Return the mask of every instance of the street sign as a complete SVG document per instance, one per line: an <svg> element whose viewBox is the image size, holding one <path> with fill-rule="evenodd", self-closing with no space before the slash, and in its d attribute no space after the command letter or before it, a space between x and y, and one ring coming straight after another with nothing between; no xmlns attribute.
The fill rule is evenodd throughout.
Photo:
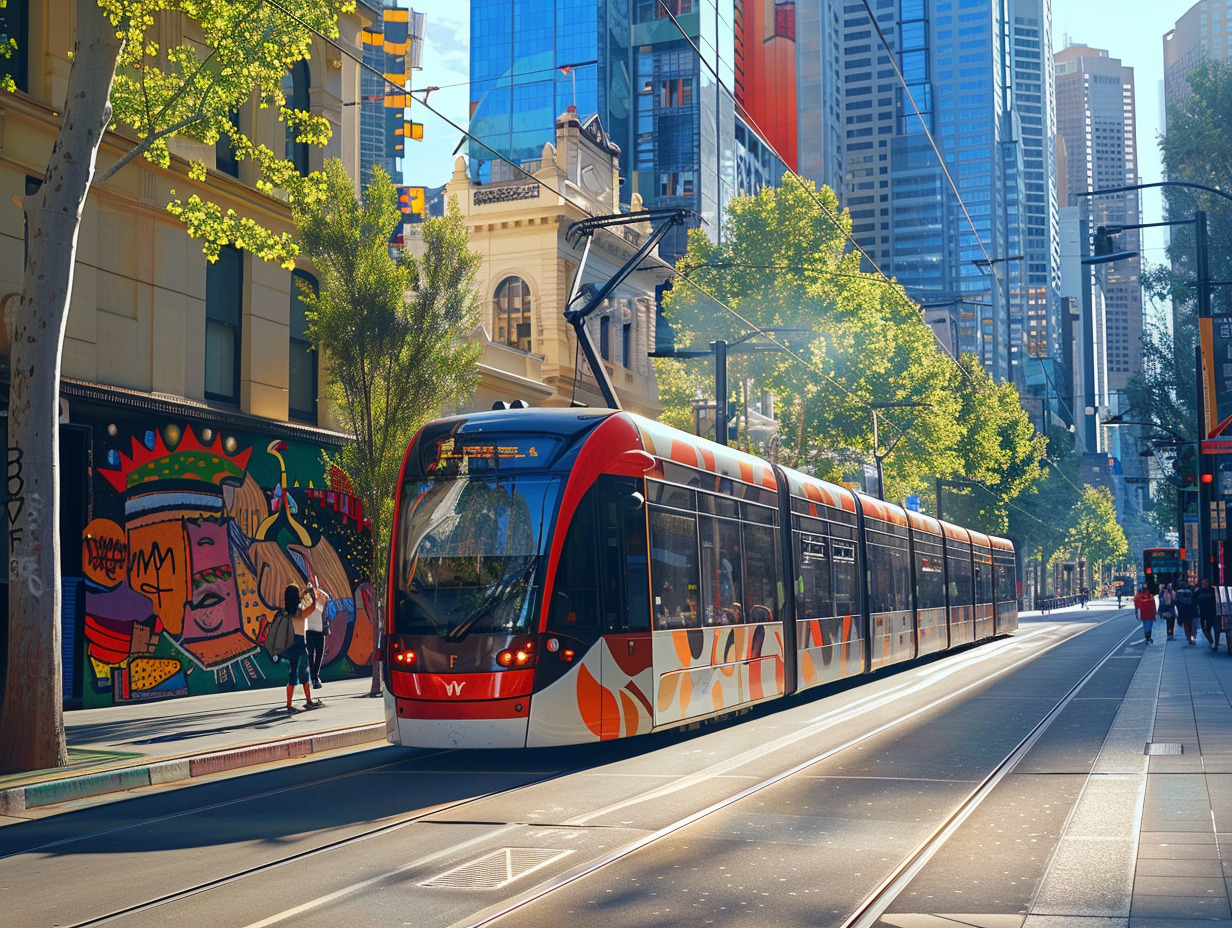
<svg viewBox="0 0 1232 928"><path fill-rule="evenodd" d="M919 495L912 495L906 497L904 501L905 508L911 511L917 512L921 512L921 501Z"/></svg>

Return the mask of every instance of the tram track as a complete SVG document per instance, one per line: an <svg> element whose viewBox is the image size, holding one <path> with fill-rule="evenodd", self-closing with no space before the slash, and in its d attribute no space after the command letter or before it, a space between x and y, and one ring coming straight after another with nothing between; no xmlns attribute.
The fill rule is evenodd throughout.
<svg viewBox="0 0 1232 928"><path fill-rule="evenodd" d="M687 815L601 857L593 859L454 924L453 928L478 928L492 924L624 859L657 845L694 824L942 706L1019 669L1069 640L1066 636L1015 659L998 670L791 766ZM573 769L556 771L509 787L408 813L355 834L188 886L105 914L65 924L65 928L84 928L117 923L224 887L362 844L428 820L442 822L442 818L466 820L466 808L579 772ZM954 669L952 660L943 671L925 671L887 691L858 698L849 705L817 715L791 734L716 762L643 792L559 822L559 827L588 828L603 815L682 791L697 783L733 771L757 756L811 738L816 734L935 685ZM860 906L842 928L865 928L875 921L907 883L1029 749L1097 671L1124 642L1123 638L1054 705L1039 723L897 868ZM479 836L428 852L371 878L346 885L250 923L243 928L273 928L421 870L492 844L528 822L495 822ZM204 811L248 802L261 797L249 796L95 833L97 837L160 821L167 822ZM1043 630L1000 640L1000 646L1009 649L1022 647ZM959 660L981 660L989 653L986 646L954 655ZM269 797L313 785L303 783L262 794ZM78 836L34 849L40 850L63 845L87 836ZM380 770L404 764L404 760L372 769ZM440 757L460 752L441 751L427 756ZM321 783L350 775L321 779Z"/></svg>
<svg viewBox="0 0 1232 928"><path fill-rule="evenodd" d="M1018 669L1065 642L1058 641L1042 651L1016 661L994 674L949 693L894 720L820 753L688 816L682 818L627 846L564 874L484 913L478 918L456 923L449 928L483 928L512 913L655 844L710 816L780 783L917 717L935 709ZM1008 774L1102 666L1136 633L1136 629L1117 642L1045 715L1019 744L1003 758L976 788L972 790L946 818L860 905L840 928L869 928L898 896L914 876L943 845L946 839L969 817L1003 777ZM267 928L264 923L245 928Z"/></svg>

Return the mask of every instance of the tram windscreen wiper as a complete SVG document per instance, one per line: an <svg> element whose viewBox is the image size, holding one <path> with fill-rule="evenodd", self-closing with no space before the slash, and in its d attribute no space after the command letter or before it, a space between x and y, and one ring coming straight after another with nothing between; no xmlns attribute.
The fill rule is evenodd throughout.
<svg viewBox="0 0 1232 928"><path fill-rule="evenodd" d="M537 565L539 558L531 557L525 566L513 573L502 577L486 588L483 601L476 611L453 627L444 635L445 639L454 642L462 640L478 622L506 600L506 594L529 575Z"/></svg>

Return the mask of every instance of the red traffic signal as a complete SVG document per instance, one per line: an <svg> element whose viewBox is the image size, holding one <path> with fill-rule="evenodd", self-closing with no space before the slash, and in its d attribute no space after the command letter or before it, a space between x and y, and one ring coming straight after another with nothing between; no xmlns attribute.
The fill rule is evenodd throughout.
<svg viewBox="0 0 1232 928"><path fill-rule="evenodd" d="M1209 484L1213 482L1213 475L1209 473L1203 473L1201 476L1201 481L1205 484Z"/></svg>

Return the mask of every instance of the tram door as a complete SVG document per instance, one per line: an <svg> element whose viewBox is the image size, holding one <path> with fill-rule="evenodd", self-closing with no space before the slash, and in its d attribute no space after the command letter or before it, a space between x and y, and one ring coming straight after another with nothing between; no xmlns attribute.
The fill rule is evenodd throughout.
<svg viewBox="0 0 1232 928"><path fill-rule="evenodd" d="M603 618L603 630L607 645L602 668L602 687L613 698L605 699L602 711L602 738L611 738L647 732L654 719L650 699L653 691L652 652L647 541L647 523L644 480L628 477L602 476L598 482L599 575Z"/></svg>

